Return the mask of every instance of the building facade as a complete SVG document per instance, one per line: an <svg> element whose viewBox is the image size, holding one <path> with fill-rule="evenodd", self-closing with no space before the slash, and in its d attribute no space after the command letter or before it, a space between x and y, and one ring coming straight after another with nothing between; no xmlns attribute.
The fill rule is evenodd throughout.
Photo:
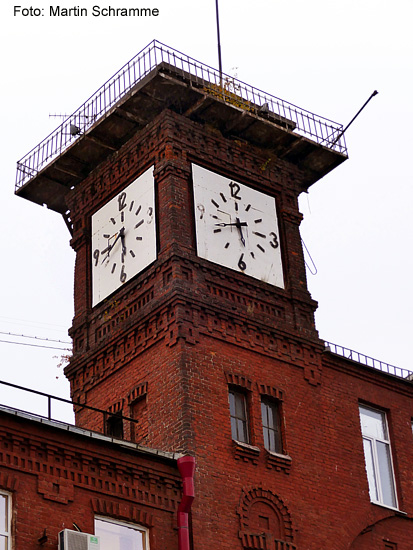
<svg viewBox="0 0 413 550"><path fill-rule="evenodd" d="M156 61L110 104L98 111L107 91L101 91L68 120L71 141L43 166L30 156L20 162L17 194L61 212L72 234L71 244L76 252L74 298L73 355L65 373L70 382L78 430L106 433L89 452L98 454L102 448L121 463L137 452L141 472L151 468L163 472L151 497L141 487L142 479L127 474L123 484L129 515L121 512L124 495L116 494L116 504L105 505L105 496L83 497L84 488L74 485L70 506L66 502L46 531L56 535L57 525L79 523L69 508L83 499L84 530L93 534L98 522L137 525L143 534L142 549L256 549L283 550L332 549L411 549L413 506L412 382L405 373L385 372L341 356L320 339L313 319L317 305L308 292L299 227L302 217L298 208L298 196L348 157L340 127L228 78L154 43L131 63L128 70L157 53ZM182 504L177 457L195 457L195 499ZM15 508L21 498L15 487L1 487ZM47 511L48 497L37 490L37 506ZM71 433L67 443L73 449L84 435ZM144 520L148 507L146 494L157 520ZM171 522L170 512L180 507L184 514ZM19 540L19 516L15 517L14 536ZM86 114L93 120L89 126L81 127ZM102 550L110 536L102 530ZM56 540L47 539L45 546L56 547ZM126 452L119 441L132 445ZM10 465L1 464L6 476Z"/></svg>

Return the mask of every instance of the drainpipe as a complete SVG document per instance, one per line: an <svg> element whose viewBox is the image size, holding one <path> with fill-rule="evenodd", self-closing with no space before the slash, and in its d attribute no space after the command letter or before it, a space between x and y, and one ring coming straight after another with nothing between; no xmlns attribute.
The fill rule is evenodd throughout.
<svg viewBox="0 0 413 550"><path fill-rule="evenodd" d="M183 483L183 496L178 508L177 518L178 530L178 546L179 550L190 550L189 535L189 513L195 496L194 489L195 458L191 456L185 456L178 459L177 462L178 467Z"/></svg>

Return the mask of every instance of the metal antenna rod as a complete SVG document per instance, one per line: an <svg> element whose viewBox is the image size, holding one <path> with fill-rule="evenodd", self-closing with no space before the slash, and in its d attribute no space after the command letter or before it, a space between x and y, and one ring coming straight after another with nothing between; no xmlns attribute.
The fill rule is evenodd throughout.
<svg viewBox="0 0 413 550"><path fill-rule="evenodd" d="M221 53L220 34L219 17L218 0L215 0L216 6L216 13L217 31L218 51L219 72L220 80L220 85L222 88L222 62Z"/></svg>
<svg viewBox="0 0 413 550"><path fill-rule="evenodd" d="M359 115L362 111L365 108L372 98L378 94L378 90L375 90L364 104L352 119L338 136L333 140L332 145L333 145L342 137L345 132L354 121Z"/></svg>

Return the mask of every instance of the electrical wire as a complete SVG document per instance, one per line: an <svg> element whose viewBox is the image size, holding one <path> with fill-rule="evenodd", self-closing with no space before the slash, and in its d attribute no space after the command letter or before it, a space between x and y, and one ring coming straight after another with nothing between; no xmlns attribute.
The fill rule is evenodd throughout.
<svg viewBox="0 0 413 550"><path fill-rule="evenodd" d="M313 267L313 270L310 266L305 259L304 257L304 260L305 264L309 271L312 275L316 275L318 271L315 263L306 245L305 244L303 239L301 237L301 240L302 244L310 259Z"/></svg>
<svg viewBox="0 0 413 550"><path fill-rule="evenodd" d="M72 351L71 348L64 348L49 346L19 342L5 340L1 340L0 338L0 343L7 343L11 344L22 345L32 347L42 348L47 349L51 349L63 351Z"/></svg>
<svg viewBox="0 0 413 550"><path fill-rule="evenodd" d="M46 341L50 342L66 344L70 345L72 343L71 342L60 340L46 338L35 336L26 335L13 333L9 332L4 332L0 331L0 334L10 336L20 337L23 338L34 339L42 341Z"/></svg>
<svg viewBox="0 0 413 550"><path fill-rule="evenodd" d="M0 316L0 323L5 324L5 323L15 325L19 325L29 327L35 327L38 329L45 329L53 331L62 332L63 330L67 331L67 325L60 325L53 323L47 323L31 320L15 318L3 316Z"/></svg>

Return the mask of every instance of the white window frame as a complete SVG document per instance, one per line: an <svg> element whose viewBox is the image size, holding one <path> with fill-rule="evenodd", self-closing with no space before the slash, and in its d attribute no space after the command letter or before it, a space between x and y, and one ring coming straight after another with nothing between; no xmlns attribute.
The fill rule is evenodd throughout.
<svg viewBox="0 0 413 550"><path fill-rule="evenodd" d="M11 545L11 533L12 513L12 509L11 502L12 498L11 494L3 491L0 491L1 496L7 497L7 526L4 530L5 521L0 521L0 536L6 538L6 547L5 545L6 550L11 550L12 546Z"/></svg>
<svg viewBox="0 0 413 550"><path fill-rule="evenodd" d="M398 503L397 490L395 480L391 446L387 419L387 415L385 411L361 404L359 406L360 418L363 442L363 448L365 456L365 464L369 487L370 500L374 503L383 506L393 509L398 509ZM383 438L364 433L363 430L363 425L361 421L363 410L372 411L381 415L383 432L387 438ZM382 479L385 474L389 476L391 481L395 504L394 505L385 502L383 494L382 483ZM387 455L389 459L389 470L384 473L380 467L378 453L377 449L379 445L384 445L387 450ZM368 463L370 462L370 457L367 457L366 452L364 447L365 443L369 444L371 449L372 469L369 473ZM377 500L375 497L374 493L377 493ZM372 482L376 485L372 487Z"/></svg>
<svg viewBox="0 0 413 550"><path fill-rule="evenodd" d="M230 409L231 431L232 439L239 442L247 444L251 444L250 441L249 418L247 402L247 395L236 388L230 387L228 395ZM242 400L241 407L241 415L237 414L237 401ZM244 433L244 437L240 436L240 426L242 426L242 430ZM232 395L234 407L231 404L231 397Z"/></svg>
<svg viewBox="0 0 413 550"><path fill-rule="evenodd" d="M98 521L113 524L135 530L143 534L143 550L149 550L149 531L146 527L130 522L125 521L121 521L116 519L105 516L95 516L94 521L95 519L95 535L96 533L96 521ZM102 537L100 537L100 547L103 548L103 544Z"/></svg>
<svg viewBox="0 0 413 550"><path fill-rule="evenodd" d="M283 455L284 453L284 449L281 419L281 410L280 403L262 394L261 399L261 414L263 431L264 445L265 449L270 452ZM271 410L273 417L273 422L269 422L269 416L268 411ZM274 441L274 446L272 443L272 434Z"/></svg>

